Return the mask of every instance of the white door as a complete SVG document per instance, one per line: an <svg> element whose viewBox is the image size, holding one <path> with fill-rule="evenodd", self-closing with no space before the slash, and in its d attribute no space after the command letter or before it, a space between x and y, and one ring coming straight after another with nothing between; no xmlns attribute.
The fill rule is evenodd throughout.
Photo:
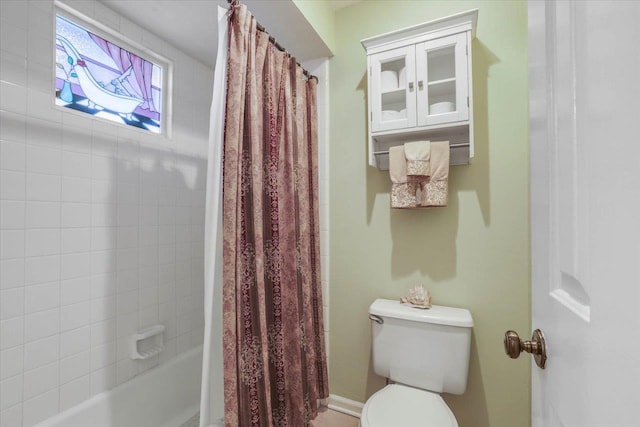
<svg viewBox="0 0 640 427"><path fill-rule="evenodd" d="M369 94L371 101L371 128L372 132L409 128L416 126L416 104L414 80L415 76L415 53L414 46L407 46L375 54L369 57L370 77Z"/></svg>
<svg viewBox="0 0 640 427"><path fill-rule="evenodd" d="M469 79L467 74L468 66L467 33L465 32L427 41L416 45L416 69L418 126L441 124L468 120L469 103L468 94Z"/></svg>
<svg viewBox="0 0 640 427"><path fill-rule="evenodd" d="M546 370L532 365L532 427L640 427L640 125L640 2L559 1L555 2L529 1L529 14L531 188L532 284L532 328L541 328L546 337L548 356ZM531 331L520 331L522 338L528 338Z"/></svg>

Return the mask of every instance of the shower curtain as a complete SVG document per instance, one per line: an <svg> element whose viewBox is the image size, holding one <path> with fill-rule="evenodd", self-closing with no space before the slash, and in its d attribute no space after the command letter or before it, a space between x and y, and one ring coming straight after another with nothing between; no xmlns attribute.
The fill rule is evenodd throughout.
<svg viewBox="0 0 640 427"><path fill-rule="evenodd" d="M222 329L222 158L224 127L228 41L227 9L218 6L218 45L215 69L212 102L210 117L205 229L205 330L203 349L203 364L200 411L200 427L224 427Z"/></svg>
<svg viewBox="0 0 640 427"><path fill-rule="evenodd" d="M223 166L223 328L225 424L229 427L307 426L317 414L318 399L329 397L320 287L316 79L304 79L302 69L289 54L278 50L269 40L268 34L257 30L257 22L244 5L232 5L229 23L229 42Z"/></svg>

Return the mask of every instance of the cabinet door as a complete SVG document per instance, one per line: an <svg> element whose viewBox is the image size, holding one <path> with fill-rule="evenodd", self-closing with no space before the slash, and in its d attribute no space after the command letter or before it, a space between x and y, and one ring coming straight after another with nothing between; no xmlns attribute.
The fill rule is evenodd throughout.
<svg viewBox="0 0 640 427"><path fill-rule="evenodd" d="M373 132L412 127L416 127L416 103L414 82L415 78L415 56L414 46L409 46L369 56L370 75L369 88L369 100L371 119L371 131Z"/></svg>
<svg viewBox="0 0 640 427"><path fill-rule="evenodd" d="M466 32L416 44L416 69L418 126L441 124L450 122L465 121L469 119L468 95L468 68L467 41Z"/></svg>

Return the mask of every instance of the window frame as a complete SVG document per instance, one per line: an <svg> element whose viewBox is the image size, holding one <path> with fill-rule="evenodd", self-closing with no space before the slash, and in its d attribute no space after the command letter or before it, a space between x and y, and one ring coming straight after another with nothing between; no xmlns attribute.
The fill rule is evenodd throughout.
<svg viewBox="0 0 640 427"><path fill-rule="evenodd" d="M140 43L132 40L108 26L74 9L68 5L57 0L54 1L52 39L52 86L50 91L54 108L92 120L96 120L136 132L140 132L146 135L171 139L172 134L173 102L172 94L174 65L172 61ZM56 51L57 19L59 15L116 45L162 68L162 86L161 90L162 108L160 115L160 132L156 133L150 130L89 114L81 111L56 104Z"/></svg>

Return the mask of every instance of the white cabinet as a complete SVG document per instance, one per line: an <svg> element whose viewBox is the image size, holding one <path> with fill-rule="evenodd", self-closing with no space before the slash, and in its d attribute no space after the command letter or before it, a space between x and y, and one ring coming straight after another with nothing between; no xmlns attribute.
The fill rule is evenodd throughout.
<svg viewBox="0 0 640 427"><path fill-rule="evenodd" d="M451 164L468 164L473 155L473 129L471 63L471 41L475 34L477 9L363 40L362 45L366 48L369 77L368 85L369 129L369 163L382 169L388 169L388 148L408 141L422 139L449 140L451 145Z"/></svg>

